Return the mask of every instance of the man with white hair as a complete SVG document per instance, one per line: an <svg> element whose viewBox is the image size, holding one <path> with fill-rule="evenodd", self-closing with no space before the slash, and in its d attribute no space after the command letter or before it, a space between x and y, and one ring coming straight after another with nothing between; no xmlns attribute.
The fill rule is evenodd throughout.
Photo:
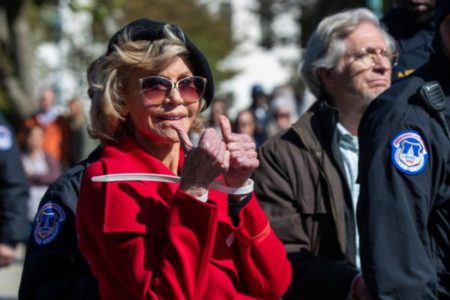
<svg viewBox="0 0 450 300"><path fill-rule="evenodd" d="M262 205L271 220L271 225L285 245L294 271L293 280L287 293L283 299L345 299L353 293L354 299L367 299L368 294L359 272L357 257L357 235L355 222L355 208L360 188L357 183L358 140L356 136L360 119L371 101L390 86L392 66L396 59L395 42L381 27L377 17L367 9L360 8L338 13L322 20L310 39L305 52L302 73L307 86L317 98L316 103L289 129L275 136L262 146L259 152L260 167L255 174L255 190Z"/></svg>

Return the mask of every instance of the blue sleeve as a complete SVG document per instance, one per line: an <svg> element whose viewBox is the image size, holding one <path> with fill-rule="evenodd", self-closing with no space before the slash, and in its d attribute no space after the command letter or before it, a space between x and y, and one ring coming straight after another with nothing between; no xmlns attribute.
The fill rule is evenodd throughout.
<svg viewBox="0 0 450 300"><path fill-rule="evenodd" d="M0 243L14 245L19 242L25 242L29 233L27 217L27 203L29 195L28 182L24 173L20 155L20 151L14 133L3 117L0 115Z"/></svg>

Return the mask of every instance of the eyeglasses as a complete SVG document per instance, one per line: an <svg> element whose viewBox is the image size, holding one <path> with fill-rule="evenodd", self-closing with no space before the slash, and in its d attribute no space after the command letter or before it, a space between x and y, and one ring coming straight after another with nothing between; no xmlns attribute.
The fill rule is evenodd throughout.
<svg viewBox="0 0 450 300"><path fill-rule="evenodd" d="M277 112L275 116L277 119L284 118L290 118L291 116L292 115L288 112L279 112L278 113Z"/></svg>
<svg viewBox="0 0 450 300"><path fill-rule="evenodd" d="M380 58L387 60L391 63L391 66L395 66L398 61L398 53L392 52L388 49L384 48L362 48L361 51L351 55L354 57L354 62L359 62L366 67L372 67Z"/></svg>
<svg viewBox="0 0 450 300"><path fill-rule="evenodd" d="M173 82L161 76L151 76L139 79L140 87L144 96L155 104L161 104L171 93L174 88L178 89L179 93L184 102L188 104L196 102L202 97L206 87L207 79L199 76L184 77L176 82Z"/></svg>

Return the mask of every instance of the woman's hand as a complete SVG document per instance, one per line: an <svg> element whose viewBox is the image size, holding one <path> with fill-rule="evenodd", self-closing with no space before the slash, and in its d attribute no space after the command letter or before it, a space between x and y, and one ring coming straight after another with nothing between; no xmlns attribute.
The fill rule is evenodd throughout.
<svg viewBox="0 0 450 300"><path fill-rule="evenodd" d="M256 146L249 135L232 133L229 119L223 115L219 117L222 135L218 134L213 128L206 129L200 139L198 147L194 148L187 134L182 128L175 126L172 127L177 131L181 144L188 154L185 160L180 181L180 188L195 197L205 194L210 185L219 175L223 174L226 185L233 187L239 187L245 184L253 172L259 165L259 160L257 159Z"/></svg>
<svg viewBox="0 0 450 300"><path fill-rule="evenodd" d="M198 147L193 148L188 136L182 128L173 125L173 127L177 132L182 146L188 154L185 160L180 179L180 188L195 197L198 197L205 194L213 180L229 168L230 154L226 145L222 140L221 135L212 128L206 129L199 141Z"/></svg>
<svg viewBox="0 0 450 300"><path fill-rule="evenodd" d="M244 185L254 171L259 165L259 161L257 157L256 146L252 139L249 135L232 133L229 119L224 116L220 116L219 118L223 139L226 145L226 149L230 152L230 161L228 170L223 174L225 182L228 186L237 187Z"/></svg>

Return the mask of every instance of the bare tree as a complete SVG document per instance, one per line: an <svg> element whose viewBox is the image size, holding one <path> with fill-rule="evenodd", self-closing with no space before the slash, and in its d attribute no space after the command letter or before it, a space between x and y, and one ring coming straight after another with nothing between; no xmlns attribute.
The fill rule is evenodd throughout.
<svg viewBox="0 0 450 300"><path fill-rule="evenodd" d="M32 112L34 108L31 101L33 87L29 69L31 59L28 32L29 33L27 19L25 15L25 8L27 1L19 0L11 1L5 0L1 0L0 5L0 85L8 102L17 116L23 117Z"/></svg>

